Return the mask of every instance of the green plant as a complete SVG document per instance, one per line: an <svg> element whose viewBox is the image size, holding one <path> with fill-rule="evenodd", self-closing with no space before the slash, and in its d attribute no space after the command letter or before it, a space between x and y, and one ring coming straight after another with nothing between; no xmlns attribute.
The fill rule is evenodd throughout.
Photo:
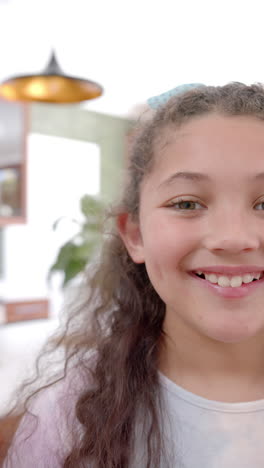
<svg viewBox="0 0 264 468"><path fill-rule="evenodd" d="M99 247L101 242L101 238L100 234L103 214L105 209L103 202L99 199L89 195L84 195L80 201L80 208L84 218L82 222L71 220L79 225L80 229L74 236L61 247L54 263L50 268L48 278L55 272L59 271L64 273L63 287L85 269L87 264L91 261ZM53 225L53 229L56 229L63 218L59 218Z"/></svg>

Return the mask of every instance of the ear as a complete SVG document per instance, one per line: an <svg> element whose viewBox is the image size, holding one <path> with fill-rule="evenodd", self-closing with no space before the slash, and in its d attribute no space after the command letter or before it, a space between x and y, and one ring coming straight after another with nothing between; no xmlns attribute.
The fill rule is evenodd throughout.
<svg viewBox="0 0 264 468"><path fill-rule="evenodd" d="M128 213L123 213L118 216L117 221L117 225L118 231L132 259L136 263L144 263L144 254L143 243L142 239L139 225L138 221L132 219L131 215Z"/></svg>

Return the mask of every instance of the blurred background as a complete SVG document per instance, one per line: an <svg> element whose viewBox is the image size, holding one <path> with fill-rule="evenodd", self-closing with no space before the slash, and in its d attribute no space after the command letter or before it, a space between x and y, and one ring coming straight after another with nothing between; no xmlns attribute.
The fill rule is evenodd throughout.
<svg viewBox="0 0 264 468"><path fill-rule="evenodd" d="M117 197L128 152L128 145L136 122L148 113L147 98L160 94L182 83L200 82L219 86L230 81L264 82L263 49L263 1L201 0L170 1L166 0L110 0L0 0L0 83L13 76L34 74L45 68L54 49L59 64L65 74L96 82L103 88L102 96L73 103L58 103L9 101L2 96L0 100L0 379L0 415L6 411L12 390L31 369L38 351L51 332L56 329L65 298L81 276L97 245L97 239L94 232L104 205L113 202ZM53 266L53 273L48 283L47 276Z"/></svg>

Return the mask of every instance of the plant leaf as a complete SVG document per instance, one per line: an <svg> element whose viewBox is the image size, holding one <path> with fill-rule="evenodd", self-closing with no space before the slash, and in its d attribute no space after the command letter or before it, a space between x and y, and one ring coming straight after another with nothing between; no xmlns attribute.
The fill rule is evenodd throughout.
<svg viewBox="0 0 264 468"><path fill-rule="evenodd" d="M81 210L86 219L79 223L80 229L78 233L61 247L54 263L50 268L48 275L48 280L54 271L62 271L64 275L63 287L79 273L84 270L87 264L91 261L101 242L102 238L100 235L101 220L104 209L104 205L102 201L90 195L85 195L81 198L80 203ZM64 217L60 217L53 225L53 229L56 229L58 224Z"/></svg>
<svg viewBox="0 0 264 468"><path fill-rule="evenodd" d="M78 273L82 272L85 267L87 262L86 261L85 259L76 259L72 258L67 265L67 268L65 268L64 273L64 278L63 285L61 286L65 287L67 283L75 277Z"/></svg>
<svg viewBox="0 0 264 468"><path fill-rule="evenodd" d="M89 195L84 195L81 199L80 201L80 205L81 211L84 215L86 218L93 217L98 218L98 216L101 216L104 209L104 206L100 199L96 199L96 198Z"/></svg>

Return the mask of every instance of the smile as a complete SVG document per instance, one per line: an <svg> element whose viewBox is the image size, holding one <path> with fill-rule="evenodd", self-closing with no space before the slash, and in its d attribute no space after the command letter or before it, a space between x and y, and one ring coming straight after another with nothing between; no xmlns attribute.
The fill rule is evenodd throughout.
<svg viewBox="0 0 264 468"><path fill-rule="evenodd" d="M260 279L264 276L263 272L256 272L248 273L241 275L230 275L210 273L206 273L199 271L194 273L199 277L208 281L214 284L217 284L222 287L239 287L243 284L248 284L252 282Z"/></svg>
<svg viewBox="0 0 264 468"><path fill-rule="evenodd" d="M215 294L222 297L231 298L241 298L247 296L252 293L258 288L264 286L264 274L262 273L259 274L259 279L255 278L253 273L251 276L253 275L252 279L248 278L248 283L242 281L243 275L242 277L236 276L231 277L217 275L218 281L212 282L206 278L204 273L200 273L200 275L194 272L190 272L189 274L200 286L205 287ZM233 286L231 286L230 281L232 280L236 282L237 286L233 282ZM227 286L221 286L221 281ZM219 277L220 279L220 286L219 284Z"/></svg>

